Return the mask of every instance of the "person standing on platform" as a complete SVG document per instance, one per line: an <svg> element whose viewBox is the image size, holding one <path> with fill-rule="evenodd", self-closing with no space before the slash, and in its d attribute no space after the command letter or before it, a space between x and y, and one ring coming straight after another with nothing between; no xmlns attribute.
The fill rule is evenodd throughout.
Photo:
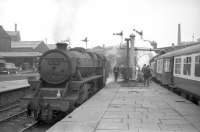
<svg viewBox="0 0 200 132"><path fill-rule="evenodd" d="M144 86L147 86L145 85L149 86L149 80L151 76L151 71L149 65L145 67L143 71L144 82Z"/></svg>
<svg viewBox="0 0 200 132"><path fill-rule="evenodd" d="M143 83L144 81L144 74L146 66L146 64L144 64L141 70L143 78Z"/></svg>
<svg viewBox="0 0 200 132"><path fill-rule="evenodd" d="M117 82L117 81L119 74L119 67L115 66L113 70L115 82Z"/></svg>

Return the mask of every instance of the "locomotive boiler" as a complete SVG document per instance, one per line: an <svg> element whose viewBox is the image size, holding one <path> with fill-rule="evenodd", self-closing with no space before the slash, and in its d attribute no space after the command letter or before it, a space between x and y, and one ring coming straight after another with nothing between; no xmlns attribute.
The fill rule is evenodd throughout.
<svg viewBox="0 0 200 132"><path fill-rule="evenodd" d="M26 107L29 115L33 115L36 120L40 120L47 121L52 119L56 113L61 112L66 112L75 108L76 106L81 104L94 94L100 89L105 86L107 75L107 71L106 66L108 62L104 56L96 53L89 52L82 48L74 48L67 50L67 45L64 43L57 43L57 48L46 52L42 55L39 61L39 67L40 79L36 82L37 84L34 88L32 84L34 90L33 94L28 95L22 99L23 107ZM30 84L34 83L30 81Z"/></svg>

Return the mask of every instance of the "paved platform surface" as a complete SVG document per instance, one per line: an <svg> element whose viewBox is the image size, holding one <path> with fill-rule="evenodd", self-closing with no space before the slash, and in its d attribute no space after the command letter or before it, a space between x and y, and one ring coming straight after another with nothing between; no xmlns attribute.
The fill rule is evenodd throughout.
<svg viewBox="0 0 200 132"><path fill-rule="evenodd" d="M20 80L6 81L1 81L0 84L0 93L1 93L14 90L16 89L20 89L26 87L30 86L29 85L27 79L22 79L24 80Z"/></svg>
<svg viewBox="0 0 200 132"><path fill-rule="evenodd" d="M132 87L122 87L118 84L110 84L105 88L100 91L94 96L59 122L50 128L47 132L200 132L200 107L195 105L181 97L154 83L153 82L149 88L140 86Z"/></svg>

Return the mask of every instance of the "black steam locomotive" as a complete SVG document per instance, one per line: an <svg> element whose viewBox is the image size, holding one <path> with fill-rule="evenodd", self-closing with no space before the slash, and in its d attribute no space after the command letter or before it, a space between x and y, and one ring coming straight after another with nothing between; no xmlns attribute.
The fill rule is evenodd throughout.
<svg viewBox="0 0 200 132"><path fill-rule="evenodd" d="M54 117L55 113L62 112L66 112L75 108L76 106L81 104L94 94L100 89L104 87L106 82L106 78L108 77L108 72L106 68L108 64L108 62L104 56L96 53L89 52L82 48L74 48L67 50L67 45L64 43L57 43L57 48L53 50L49 50L42 55L39 62L39 66L40 80L34 81L39 85L34 85L38 87L34 87L35 91L31 94L26 96L22 100L23 107L26 107L29 115L32 114L36 120L50 121Z"/></svg>

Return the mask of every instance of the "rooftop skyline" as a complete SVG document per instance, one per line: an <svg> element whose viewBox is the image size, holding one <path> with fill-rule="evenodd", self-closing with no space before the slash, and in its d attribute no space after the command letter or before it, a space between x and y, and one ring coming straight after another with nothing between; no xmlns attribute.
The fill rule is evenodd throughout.
<svg viewBox="0 0 200 132"><path fill-rule="evenodd" d="M140 31L143 29L144 39L154 40L158 43L158 47L162 47L171 45L171 43L177 43L178 22L181 24L181 34L182 41L192 41L194 33L194 39L200 38L200 31L199 29L200 25L198 17L200 14L200 0L124 0L66 0L45 0L41 1L37 0L17 0L19 1L11 0L2 0L0 3L0 23L4 28L5 30L10 31L14 30L14 23L18 23L18 30L20 30L21 38L23 40L43 40L47 39L48 43L54 43L61 40L71 39L73 47L78 46L84 47L86 45L81 40L87 37L89 38L88 47L93 47L105 44L104 46L119 45L120 41L120 37L113 36L113 33L123 30L124 34L124 37L128 37L132 33L134 28ZM136 46L150 46L145 42L141 41L139 36L136 33Z"/></svg>

